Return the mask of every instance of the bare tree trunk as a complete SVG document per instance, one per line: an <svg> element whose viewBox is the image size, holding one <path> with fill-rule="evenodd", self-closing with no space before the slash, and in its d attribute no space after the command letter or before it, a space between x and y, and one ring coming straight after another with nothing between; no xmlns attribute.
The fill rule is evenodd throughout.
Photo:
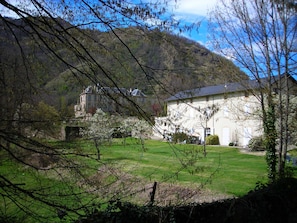
<svg viewBox="0 0 297 223"><path fill-rule="evenodd" d="M289 130L289 123L290 105L290 92L288 80L288 77L286 77L286 83L285 81L287 92L286 97L285 110L286 113L284 122L285 126L284 146L283 154L282 165L282 171L285 172L285 165L287 153L288 148L288 144L290 135Z"/></svg>
<svg viewBox="0 0 297 223"><path fill-rule="evenodd" d="M94 138L94 142L97 153L97 160L99 161L101 158L100 150L100 146L97 138Z"/></svg>
<svg viewBox="0 0 297 223"><path fill-rule="evenodd" d="M279 176L283 175L283 159L282 155L284 146L284 127L285 129L284 122L284 117L285 115L283 109L283 94L282 90L279 90L278 93L278 101L279 119L279 128L278 135L279 140L278 151L278 170ZM279 77L278 89L281 89L282 83L282 81L279 73L278 77Z"/></svg>
<svg viewBox="0 0 297 223"><path fill-rule="evenodd" d="M205 127L204 130L204 136L203 149L203 154L205 158L206 156L206 128L208 127ZM207 123L207 122L206 121L206 123Z"/></svg>
<svg viewBox="0 0 297 223"><path fill-rule="evenodd" d="M285 172L286 159L288 147L289 138L290 134L289 128L289 124L290 104L290 97L289 90L290 92L288 78L286 75L285 80L285 85L284 89L286 92L284 96L285 98L285 102L281 102L285 104L283 111L283 128L281 129L283 137L282 138L282 150L279 151L279 167L278 169L279 173L279 177L281 178L285 177L286 173Z"/></svg>

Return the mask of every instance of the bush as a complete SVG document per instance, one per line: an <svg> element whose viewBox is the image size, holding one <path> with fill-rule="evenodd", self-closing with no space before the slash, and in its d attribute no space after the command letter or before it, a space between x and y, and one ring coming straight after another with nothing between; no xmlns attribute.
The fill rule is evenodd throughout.
<svg viewBox="0 0 297 223"><path fill-rule="evenodd" d="M237 142L235 141L236 142L231 142L230 141L229 146L237 146Z"/></svg>
<svg viewBox="0 0 297 223"><path fill-rule="evenodd" d="M210 135L206 137L206 145L219 145L220 144L218 135Z"/></svg>
<svg viewBox="0 0 297 223"><path fill-rule="evenodd" d="M187 134L183 132L177 132L179 133L174 133L172 137L173 142L175 143L179 143L184 141L188 142L189 140L189 138Z"/></svg>
<svg viewBox="0 0 297 223"><path fill-rule="evenodd" d="M252 151L263 151L265 150L265 146L264 141L262 136L257 136L259 137L255 137L250 139L248 144L248 148Z"/></svg>
<svg viewBox="0 0 297 223"><path fill-rule="evenodd" d="M192 144L201 144L201 139L200 141L199 137L193 136L189 136L188 139L187 143Z"/></svg>

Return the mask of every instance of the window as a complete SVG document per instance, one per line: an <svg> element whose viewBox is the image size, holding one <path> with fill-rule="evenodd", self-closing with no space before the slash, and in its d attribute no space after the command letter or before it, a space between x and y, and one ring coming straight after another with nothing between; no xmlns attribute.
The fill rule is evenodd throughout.
<svg viewBox="0 0 297 223"><path fill-rule="evenodd" d="M250 113L250 106L247 104L245 104L244 107L244 111L245 115L249 115Z"/></svg>
<svg viewBox="0 0 297 223"><path fill-rule="evenodd" d="M211 134L211 129L209 128L205 128L205 132L206 136L212 135Z"/></svg>
<svg viewBox="0 0 297 223"><path fill-rule="evenodd" d="M89 93L87 96L87 100L90 101L91 101L91 95Z"/></svg>
<svg viewBox="0 0 297 223"><path fill-rule="evenodd" d="M229 110L227 106L224 106L223 109L223 113L225 117L228 117L229 113Z"/></svg>
<svg viewBox="0 0 297 223"><path fill-rule="evenodd" d="M194 108L190 108L190 117L193 118L195 117L195 109Z"/></svg>

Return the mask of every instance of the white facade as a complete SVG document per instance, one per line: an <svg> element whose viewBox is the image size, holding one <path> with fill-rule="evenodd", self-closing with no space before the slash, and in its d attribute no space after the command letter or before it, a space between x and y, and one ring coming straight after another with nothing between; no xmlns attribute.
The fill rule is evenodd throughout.
<svg viewBox="0 0 297 223"><path fill-rule="evenodd" d="M133 89L128 90L124 88L117 88L101 87L98 85L95 86L89 86L83 90L80 96L78 103L74 107L75 117L78 118L88 117L95 113L98 108L105 112L110 113L119 113L123 114L128 112L123 109L123 105L128 105L127 98L128 98L138 104L141 105L145 103L147 98L145 94L141 90L137 89Z"/></svg>
<svg viewBox="0 0 297 223"><path fill-rule="evenodd" d="M248 94L246 90L233 86L229 90L227 85L223 85L219 86L212 86L199 89L199 92L194 93L189 91L193 96L189 97L185 97L185 92L174 96L167 100L167 117L160 117L155 119L155 135L162 137L178 131L187 133L189 135L199 137L201 141L204 141L204 131L206 131L206 135L212 134L219 135L220 145L229 145L229 143L235 143L240 146L246 146L251 138L262 134L262 122L260 116L260 104L257 98L253 94ZM216 107L218 110L213 112Z"/></svg>

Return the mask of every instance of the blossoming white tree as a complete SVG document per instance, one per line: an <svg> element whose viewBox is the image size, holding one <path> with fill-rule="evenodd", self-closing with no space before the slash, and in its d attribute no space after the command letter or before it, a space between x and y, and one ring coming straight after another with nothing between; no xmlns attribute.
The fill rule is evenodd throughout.
<svg viewBox="0 0 297 223"><path fill-rule="evenodd" d="M118 117L114 116L111 117L110 115L104 112L100 109L97 109L95 114L89 119L87 128L81 129L81 135L86 138L94 141L94 143L97 153L97 159L100 160L101 158L100 147L101 149L102 144L110 141L112 137L112 135L114 131L115 125L118 119Z"/></svg>

